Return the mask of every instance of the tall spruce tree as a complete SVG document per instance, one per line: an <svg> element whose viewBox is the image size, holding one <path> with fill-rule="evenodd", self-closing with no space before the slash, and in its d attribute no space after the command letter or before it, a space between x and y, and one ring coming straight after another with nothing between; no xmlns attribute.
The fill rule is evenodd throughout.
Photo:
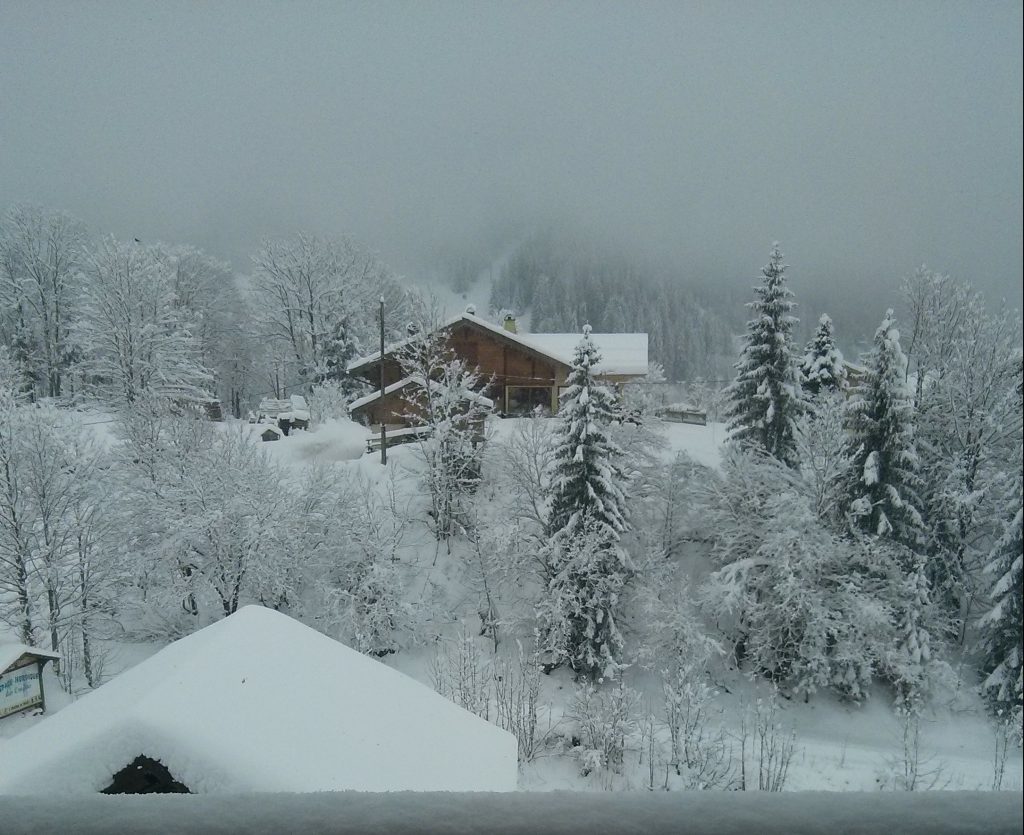
<svg viewBox="0 0 1024 835"><path fill-rule="evenodd" d="M567 663L579 674L596 678L615 674L622 639L615 621L622 590L632 573L631 562L618 540L628 527L623 487L627 478L620 464L622 453L606 431L614 415L614 394L592 375L601 359L587 325L584 329L562 399L555 435L547 530L550 540L546 562L547 589L537 609L542 645L553 664Z"/></svg>
<svg viewBox="0 0 1024 835"><path fill-rule="evenodd" d="M617 413L615 399L611 389L595 380L593 372L602 359L591 337L591 327L585 324L582 338L575 350L573 363L561 401L555 433L550 508L547 531L550 536L575 536L586 527L588 519L612 541L617 541L627 526L623 485L626 479L620 464L622 453L606 429Z"/></svg>
<svg viewBox="0 0 1024 835"><path fill-rule="evenodd" d="M321 364L316 370L316 381L321 384L328 380L339 384L344 394L351 395L362 387L362 381L353 379L348 373L347 366L348 362L359 355L361 350L360 343L347 317L341 316L334 324L325 340Z"/></svg>
<svg viewBox="0 0 1024 835"><path fill-rule="evenodd" d="M983 688L994 709L1006 712L1019 711L1024 703L1024 634L1022 624L1024 616L1024 536L1022 536L1023 500L1021 469L1023 454L1019 450L1016 461L1017 473L1014 490L1008 509L1010 518L992 551L985 573L991 577L993 583L990 593L992 606L981 619L983 657L982 670L986 675Z"/></svg>
<svg viewBox="0 0 1024 835"><path fill-rule="evenodd" d="M906 385L905 371L906 361L900 345L900 336L891 308L875 334L873 347L866 359L866 374L847 405L846 419L849 436L851 466L847 486L847 509L855 526L872 535L893 540L916 551L922 546L923 526L920 512L918 460L913 428L913 407Z"/></svg>
<svg viewBox="0 0 1024 835"><path fill-rule="evenodd" d="M897 705L905 709L915 709L920 703L930 681L931 652L931 636L926 626L926 622L931 604L931 592L924 559L917 556L911 571L904 580L903 599L898 616L898 648L891 673L897 692Z"/></svg>
<svg viewBox="0 0 1024 835"><path fill-rule="evenodd" d="M757 298L748 304L755 316L748 322L748 332L739 362L735 365L738 375L727 391L729 402L727 412L732 439L741 443L757 445L778 459L792 466L797 463L794 423L804 409L797 367L792 350L792 329L798 321L791 313L795 306L792 293L786 285L783 255L775 243L768 263L762 270L762 284L754 288Z"/></svg>
<svg viewBox="0 0 1024 835"><path fill-rule="evenodd" d="M835 392L845 387L846 377L843 355L835 343L832 320L826 313L819 318L819 326L812 340L808 342L801 364L802 385L804 389L812 395L816 395L821 391Z"/></svg>

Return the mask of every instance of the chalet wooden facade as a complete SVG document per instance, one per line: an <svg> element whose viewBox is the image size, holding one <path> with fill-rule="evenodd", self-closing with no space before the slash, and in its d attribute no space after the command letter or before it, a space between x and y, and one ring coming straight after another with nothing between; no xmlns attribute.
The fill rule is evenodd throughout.
<svg viewBox="0 0 1024 835"><path fill-rule="evenodd" d="M452 352L478 371L489 384L482 393L492 401L497 412L506 416L526 415L538 408L549 414L557 413L560 394L570 371L573 351L580 338L580 334L518 334L514 320L507 320L503 328L467 312L446 322L440 327ZM384 365L384 397L378 391L352 404L349 409L355 418L372 425L404 423L399 417L407 406L403 391L414 382L404 374L398 356L406 341L386 347L382 358L380 352L354 361L348 365L349 373L362 377L375 386L379 386L381 361ZM619 385L647 375L647 334L591 334L603 356L602 362L596 370L596 376L609 384Z"/></svg>
<svg viewBox="0 0 1024 835"><path fill-rule="evenodd" d="M427 414L423 383L410 376L386 386L382 397L379 389L349 404L349 413L366 424L379 428L382 423L386 426L392 445L415 440L422 435L424 422ZM494 411L494 402L482 394L475 392L466 392L464 398L467 405L474 400L488 412ZM484 436L483 418L479 418L474 428L477 436L482 442ZM368 441L368 450L379 449L379 439L375 436Z"/></svg>

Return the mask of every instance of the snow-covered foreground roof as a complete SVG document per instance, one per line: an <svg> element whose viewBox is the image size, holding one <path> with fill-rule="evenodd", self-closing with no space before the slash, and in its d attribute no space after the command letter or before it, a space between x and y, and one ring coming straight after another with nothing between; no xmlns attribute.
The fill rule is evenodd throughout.
<svg viewBox="0 0 1024 835"><path fill-rule="evenodd" d="M169 646L53 716L0 745L0 794L72 794L96 792L110 784L113 775L142 754L161 761L176 779L197 793L353 791L511 791L517 787L517 746L514 737L448 701L424 685L277 612L252 605Z"/></svg>
<svg viewBox="0 0 1024 835"><path fill-rule="evenodd" d="M646 375L648 371L648 333L591 333L591 337L602 357L594 373L614 375ZM467 312L450 318L440 325L439 330L447 329L463 320L551 358L567 366L571 366L575 348L582 338L582 333L512 333L501 326ZM351 361L347 367L349 373L379 360L381 355L379 351ZM409 344L413 338L408 338L385 347L385 354L391 354Z"/></svg>
<svg viewBox="0 0 1024 835"><path fill-rule="evenodd" d="M3 835L53 832L98 835L120 832L157 835L176 833L243 832L249 835L286 832L347 833L363 835L388 835L498 832L507 835L607 835L625 833L687 833L691 835L807 835L811 833L899 833L903 835L999 835L1022 832L1021 792L809 793L726 792L674 793L637 791L628 793L464 794L443 793L378 795L353 793L203 797L183 795L153 795L133 797L11 798L2 802Z"/></svg>

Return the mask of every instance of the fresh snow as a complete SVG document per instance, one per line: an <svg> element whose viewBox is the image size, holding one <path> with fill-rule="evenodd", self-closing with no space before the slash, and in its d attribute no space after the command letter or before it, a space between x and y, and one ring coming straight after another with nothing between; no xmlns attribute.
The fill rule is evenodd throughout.
<svg viewBox="0 0 1024 835"><path fill-rule="evenodd" d="M709 422L705 425L687 424L671 422L649 424L664 440L667 449L673 456L683 453L699 464L716 470L721 464L721 446L728 436L728 427L723 423Z"/></svg>
<svg viewBox="0 0 1024 835"><path fill-rule="evenodd" d="M319 424L308 430L292 430L288 436L280 438L278 442L265 444L261 447L277 463L304 469L315 463L330 463L347 461L360 458L366 450L366 440L371 434L366 427L347 419L332 419ZM247 424L253 434L258 435L267 428L268 424Z"/></svg>
<svg viewBox="0 0 1024 835"><path fill-rule="evenodd" d="M815 695L808 705L797 699L781 701L783 726L796 730L797 752L786 786L787 790L852 792L877 790L870 797L885 803L891 795L876 792L899 766L901 727L891 708L891 696L879 688L863 705L852 705L824 692ZM957 685L957 697L947 693L922 720L922 745L928 768L942 771L937 786L952 789L988 789L992 782L993 726L966 680ZM275 444L261 445L267 454L296 474L324 461L366 477L372 489L387 490L389 472L399 476L401 503L419 498L418 478L422 465L413 446L400 446L390 451L388 468L379 466L379 456L364 455L367 429L348 420L329 421L308 432L295 432ZM544 724L555 726L554 748L522 769L518 788L532 792L563 790L599 792L605 787L597 776L582 777L572 753L557 746L564 728L564 711L573 689L571 678L559 673L542 677L541 710ZM410 539L404 558L416 566L415 592L433 600L442 590L451 599L459 598L460 554L436 556L436 544L426 528ZM657 454L668 462L681 452L709 467L718 467L726 429L723 424L693 425L650 421L647 426L663 438L664 447ZM713 683L718 693L716 703L730 732L738 732L737 719L742 709L767 692L762 683L753 683L737 671L721 671ZM387 659L387 664L424 683L432 681L431 664L438 646L432 642L422 646L409 646ZM61 718L56 714L46 717L13 717L0 722L0 762L6 762L3 753L14 741L5 740L32 725L45 726ZM497 451L527 419L504 419L488 418L491 449ZM476 618L466 610L444 615L424 627L450 636L462 616L475 632ZM108 666L110 674L121 670L152 649L152 645L118 646L117 656ZM1003 787L1019 791L1022 784L1022 763L1019 749L1010 751ZM635 760L615 786L642 790L646 776ZM655 676L649 681L640 670L632 670L630 684L655 700L659 685ZM51 714L60 706L56 698L63 695L47 665L47 703ZM301 821L307 807L282 804ZM932 792L922 795L941 803L949 794ZM96 820L120 807L106 805ZM658 796L645 793L636 802L647 802ZM111 426L105 422L95 428L109 432ZM729 791L723 798L735 799L741 795ZM262 728L268 720L262 715L256 727ZM0 807L14 801L0 796ZM99 822L92 831L106 831ZM904 827L891 825L892 831L904 831ZM589 795L598 803L603 794ZM81 798L92 809L93 799ZM208 812L196 812L196 822ZM553 429L553 420L542 424Z"/></svg>
<svg viewBox="0 0 1024 835"><path fill-rule="evenodd" d="M160 760L175 778L200 794L261 791L302 792L341 790L512 791L517 785L517 746L514 737L439 696L428 687L275 611L252 605L169 646L58 713L0 745L0 794L89 794L106 787L115 773L142 754Z"/></svg>

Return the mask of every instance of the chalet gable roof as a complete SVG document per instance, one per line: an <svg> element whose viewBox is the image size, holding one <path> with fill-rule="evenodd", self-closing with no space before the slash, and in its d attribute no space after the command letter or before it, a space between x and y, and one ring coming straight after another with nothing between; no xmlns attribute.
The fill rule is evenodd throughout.
<svg viewBox="0 0 1024 835"><path fill-rule="evenodd" d="M468 312L464 312L445 321L437 329L446 331L462 321L566 367L571 366L574 351L582 336L576 333L513 333L498 325ZM592 333L591 337L601 354L602 360L594 371L598 374L646 376L648 369L648 335L644 333ZM357 372L380 361L381 353L378 351L349 363L347 368L350 373ZM410 337L385 347L384 356L391 355L412 342L415 337Z"/></svg>

